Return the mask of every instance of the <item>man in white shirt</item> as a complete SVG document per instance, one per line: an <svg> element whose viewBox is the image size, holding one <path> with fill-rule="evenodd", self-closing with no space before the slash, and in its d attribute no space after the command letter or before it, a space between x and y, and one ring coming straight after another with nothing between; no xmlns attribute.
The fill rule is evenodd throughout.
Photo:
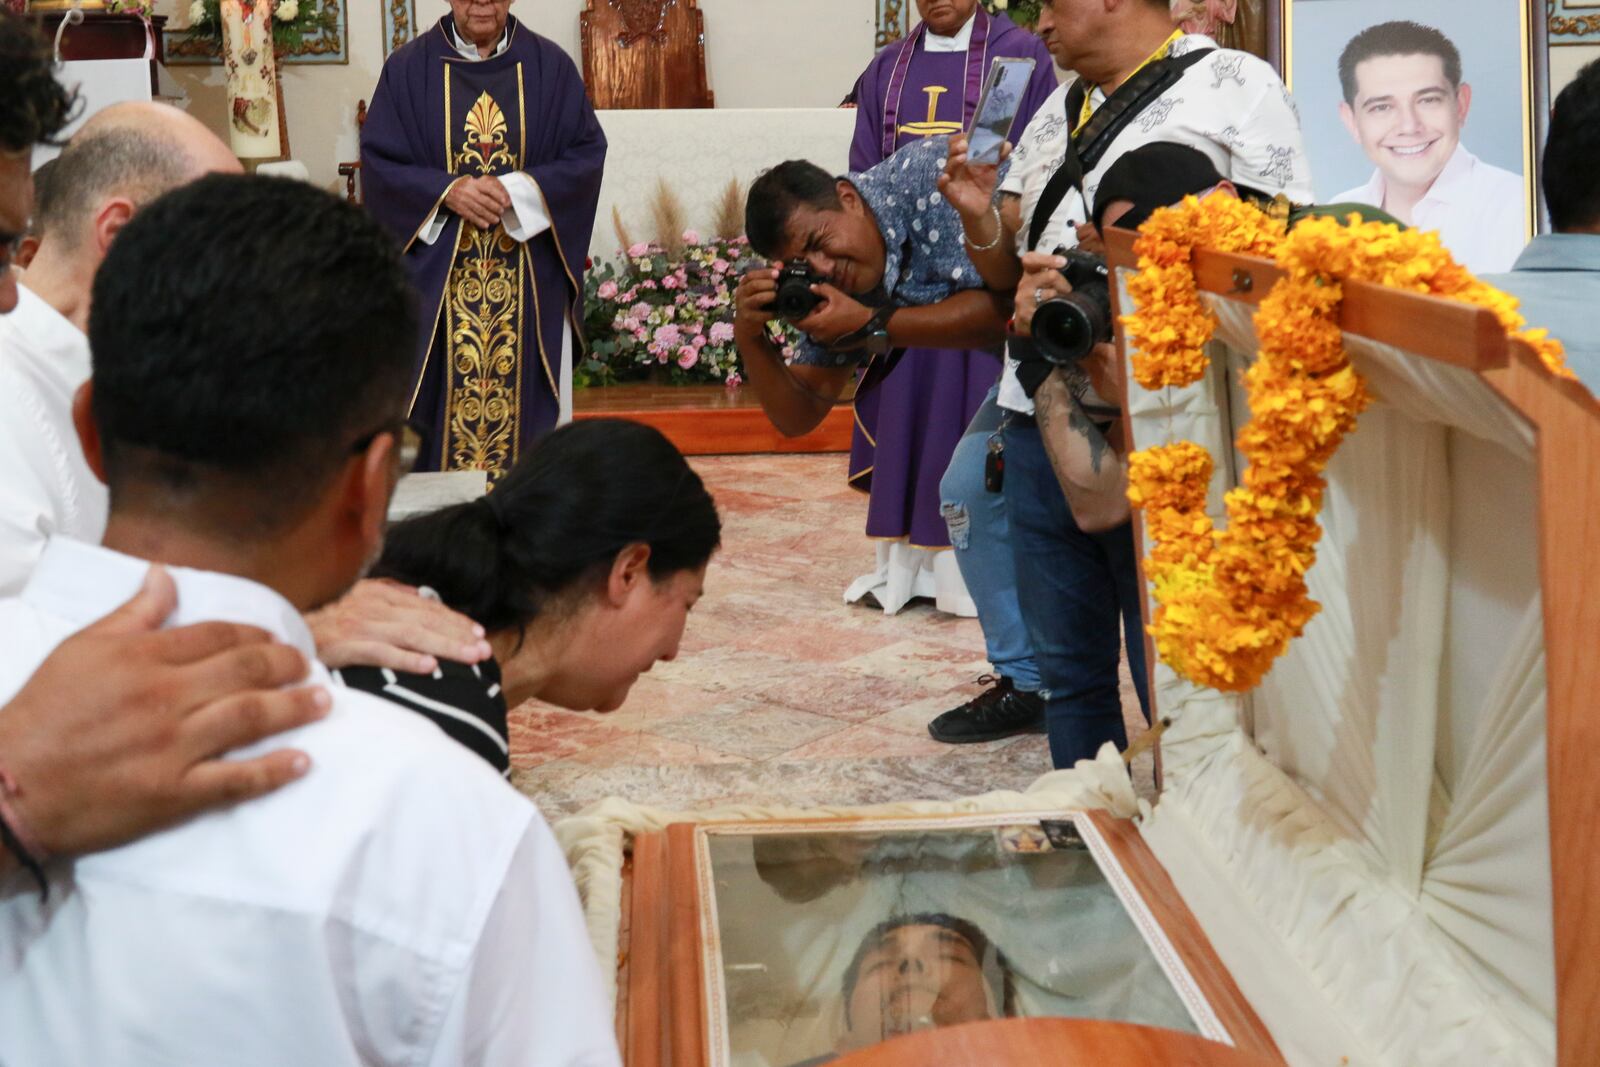
<svg viewBox="0 0 1600 1067"><path fill-rule="evenodd" d="M1477 159L1459 140L1471 105L1472 87L1463 81L1459 52L1449 38L1435 28L1408 21L1391 21L1367 28L1350 40L1339 58L1342 122L1376 168L1368 182L1332 197L1332 203L1355 202L1379 207L1413 228L1439 231L1441 240L1460 263L1476 273L1508 270L1529 236L1523 178Z"/></svg>
<svg viewBox="0 0 1600 1067"><path fill-rule="evenodd" d="M0 900L0 1060L7 1064L618 1064L610 1014L568 871L538 811L475 757L423 721L367 695L335 687L328 717L284 737L314 761L306 777L268 797L49 871L49 896L15 893ZM166 563L178 585L175 625L211 619L260 626L310 660L314 650L301 614L343 594L380 547L389 496L398 477L414 311L403 267L389 238L360 211L302 183L215 174L155 201L124 228L96 280L89 320L95 375L73 408L88 465L109 481L112 502L103 547L53 538L21 597L0 603L0 700L9 699L59 641L132 595L152 562ZM293 298L293 316L268 299L231 299L217 287L246 263L257 291ZM326 670L314 664L310 681L329 686Z"/></svg>
<svg viewBox="0 0 1600 1067"><path fill-rule="evenodd" d="M281 690L306 675L305 657L256 628L214 622L157 631L177 603L170 577L154 568L142 590L115 611L61 643L16 696L0 706L0 824L0 882L9 893L11 880L27 874L43 878L40 862L106 850L208 809L244 801L303 776L310 764L304 752L281 748L250 759L219 759L223 754L321 717L328 703L327 692L313 686ZM73 100L53 76L49 45L21 18L0 7L0 318L13 310L17 300L15 273L8 262L28 228L33 198L28 163L34 145L52 139L71 116Z"/></svg>
<svg viewBox="0 0 1600 1067"><path fill-rule="evenodd" d="M240 165L224 144L190 115L162 104L134 103L115 106L95 116L57 161L55 194L42 204L35 220L44 238L19 288L17 309L0 321L0 560L0 596L19 592L53 533L95 542L105 527L105 490L87 468L70 419L72 396L90 375L87 329L90 289L94 274L116 234L145 202L208 171L240 172Z"/></svg>
<svg viewBox="0 0 1600 1067"><path fill-rule="evenodd" d="M1174 30L1166 0L1052 0L1041 9L1039 31L1060 65L1078 74L1040 108L1011 154L1011 167L996 195L997 168L968 164L964 137L954 138L941 188L962 216L969 255L991 289L1015 293L1020 331L1041 300L1070 291L1053 250L1097 239L1089 212L1102 176L1124 153L1149 142L1172 141L1196 148L1234 183L1308 202L1313 190L1297 116L1288 92L1269 64L1244 52L1216 48L1211 39ZM969 431L997 435L1005 460L1003 490L1019 599L1046 695L1046 726L1056 767L1069 767L1107 742L1126 745L1118 685L1119 621L1126 639L1129 667L1142 704L1148 704L1131 524L1089 534L1075 524L1051 465L1070 461L1045 449L1058 436L1035 421L1035 406L1018 377L1018 361L1008 356L995 408L980 410ZM1076 367L1046 377L1044 388L1071 388L1068 400L1039 415L1068 419L1071 432L1099 442L1087 453L1104 455L1105 404ZM969 472L966 484L983 484Z"/></svg>
<svg viewBox="0 0 1600 1067"><path fill-rule="evenodd" d="M105 528L106 490L88 469L71 423L72 396L90 375L87 330L93 276L119 230L146 203L167 190L211 172L239 172L240 166L227 147L193 117L166 104L140 102L115 105L94 115L55 161L50 196L41 200L38 215L43 240L19 288L16 311L0 320L0 595L19 592L52 533L97 542ZM320 656L329 666L370 665L422 672L435 670L435 655L475 663L490 654L479 627L467 619L392 583L362 582L349 595L310 617Z"/></svg>

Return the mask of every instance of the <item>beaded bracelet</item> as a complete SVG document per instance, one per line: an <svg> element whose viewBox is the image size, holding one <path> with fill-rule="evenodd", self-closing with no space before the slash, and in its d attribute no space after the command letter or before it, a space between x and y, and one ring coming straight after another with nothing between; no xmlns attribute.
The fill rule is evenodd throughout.
<svg viewBox="0 0 1600 1067"><path fill-rule="evenodd" d="M43 869L44 851L35 844L25 830L25 824L9 801L21 792L14 779L8 772L0 768L0 846L11 853L38 885L42 899L48 900L48 881Z"/></svg>
<svg viewBox="0 0 1600 1067"><path fill-rule="evenodd" d="M991 250L998 245L1004 234L1004 228L999 209L997 204L991 204L991 211L995 224L996 234L990 241L982 245L974 244L969 236L963 231L963 238L967 245L974 251L982 252Z"/></svg>

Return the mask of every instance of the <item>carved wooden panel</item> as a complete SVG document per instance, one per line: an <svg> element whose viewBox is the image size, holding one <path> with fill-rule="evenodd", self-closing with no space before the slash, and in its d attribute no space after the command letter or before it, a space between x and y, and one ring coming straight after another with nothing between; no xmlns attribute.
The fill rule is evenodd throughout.
<svg viewBox="0 0 1600 1067"><path fill-rule="evenodd" d="M703 15L692 0L588 0L580 18L584 78L595 108L712 108L713 95L707 86Z"/></svg>

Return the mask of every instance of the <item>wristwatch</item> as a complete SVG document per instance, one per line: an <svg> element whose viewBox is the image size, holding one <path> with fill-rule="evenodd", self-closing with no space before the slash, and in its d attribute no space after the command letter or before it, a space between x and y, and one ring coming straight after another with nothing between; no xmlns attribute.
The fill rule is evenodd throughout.
<svg viewBox="0 0 1600 1067"><path fill-rule="evenodd" d="M835 349L859 349L874 355L884 355L892 348L887 327L890 317L901 308L895 305L886 305L875 310L867 322L857 329L837 339L831 347Z"/></svg>

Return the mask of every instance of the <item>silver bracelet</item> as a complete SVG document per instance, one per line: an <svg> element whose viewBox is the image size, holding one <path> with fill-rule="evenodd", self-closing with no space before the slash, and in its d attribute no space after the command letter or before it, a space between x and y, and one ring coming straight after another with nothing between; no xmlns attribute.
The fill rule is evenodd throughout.
<svg viewBox="0 0 1600 1067"><path fill-rule="evenodd" d="M973 251L982 252L991 250L997 246L1004 234L1004 228L999 209L997 204L991 204L992 216L995 222L996 232L995 237L985 244L979 245L974 243L964 229L963 236L964 241Z"/></svg>

